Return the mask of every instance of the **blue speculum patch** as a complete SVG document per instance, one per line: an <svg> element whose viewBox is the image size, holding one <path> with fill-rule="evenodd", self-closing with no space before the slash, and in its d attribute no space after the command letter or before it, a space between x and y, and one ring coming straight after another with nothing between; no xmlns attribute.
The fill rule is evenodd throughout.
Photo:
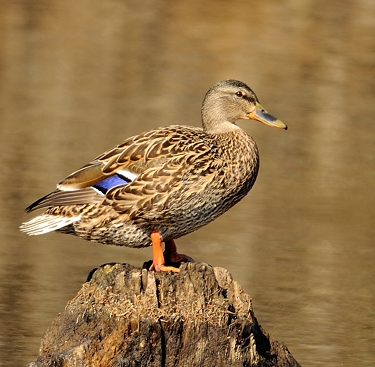
<svg viewBox="0 0 375 367"><path fill-rule="evenodd" d="M108 190L116 186L127 184L132 181L131 180L117 174L108 177L93 186L95 188L105 194Z"/></svg>

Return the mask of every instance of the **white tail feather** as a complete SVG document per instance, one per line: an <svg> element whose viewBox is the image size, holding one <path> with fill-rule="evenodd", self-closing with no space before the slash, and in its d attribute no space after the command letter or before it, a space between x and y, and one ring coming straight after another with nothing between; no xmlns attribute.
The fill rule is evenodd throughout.
<svg viewBox="0 0 375 367"><path fill-rule="evenodd" d="M29 235L39 235L58 230L81 219L81 215L77 216L69 217L63 217L55 216L47 214L43 214L34 218L29 221L25 222L20 226L20 230L25 233Z"/></svg>

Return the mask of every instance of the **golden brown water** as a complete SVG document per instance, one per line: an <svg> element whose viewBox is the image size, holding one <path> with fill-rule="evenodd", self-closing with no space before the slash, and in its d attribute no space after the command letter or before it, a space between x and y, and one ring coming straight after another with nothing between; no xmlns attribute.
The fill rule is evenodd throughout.
<svg viewBox="0 0 375 367"><path fill-rule="evenodd" d="M34 200L51 191L60 179L128 136L159 126L179 123L199 126L200 122L200 105L206 90L219 79L233 78L244 81L254 89L266 109L290 125L287 132L244 121L238 123L257 140L261 156L261 171L254 189L239 205L210 225L178 241L179 248L199 261L226 267L253 298L256 315L264 328L276 339L283 340L302 366L375 366L375 122L375 2L370 0L337 1L179 1L146 0L142 2L122 1L19 1L0 3L0 155L2 171L0 178L0 366L22 366L36 358L42 333L75 294L91 269L105 262L116 261L140 265L152 255L150 249L137 250L92 244L73 237L53 234L32 238L18 232L18 225L24 220L23 209Z"/></svg>

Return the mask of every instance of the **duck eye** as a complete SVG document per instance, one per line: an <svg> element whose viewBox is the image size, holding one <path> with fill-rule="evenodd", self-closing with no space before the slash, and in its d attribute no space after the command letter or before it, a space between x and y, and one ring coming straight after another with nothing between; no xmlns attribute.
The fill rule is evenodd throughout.
<svg viewBox="0 0 375 367"><path fill-rule="evenodd" d="M238 91L234 94L239 97L243 97L244 95L245 94L241 91Z"/></svg>

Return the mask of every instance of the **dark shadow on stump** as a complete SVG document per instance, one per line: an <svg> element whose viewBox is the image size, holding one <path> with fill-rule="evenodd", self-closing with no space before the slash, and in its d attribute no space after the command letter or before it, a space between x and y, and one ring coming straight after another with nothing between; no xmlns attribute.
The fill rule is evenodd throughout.
<svg viewBox="0 0 375 367"><path fill-rule="evenodd" d="M28 367L63 366L122 366L173 367L190 366L198 367L235 366L300 366L282 342L272 340L262 329L255 318L250 297L224 268L214 268L202 263L182 264L180 274L167 274L151 272L124 264L106 264L90 274L89 278L75 298L70 301L63 312L55 319L43 337L39 356L36 362L30 363Z"/></svg>

